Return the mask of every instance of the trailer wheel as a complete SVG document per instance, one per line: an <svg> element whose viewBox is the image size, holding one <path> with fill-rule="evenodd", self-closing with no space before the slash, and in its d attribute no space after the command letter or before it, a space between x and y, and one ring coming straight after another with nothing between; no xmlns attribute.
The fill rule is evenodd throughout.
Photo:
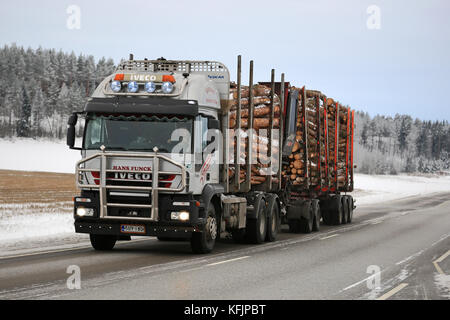
<svg viewBox="0 0 450 320"><path fill-rule="evenodd" d="M319 201L317 200L313 200L312 204L313 216L313 225L312 230L315 231L319 231L320 229L321 209L320 211Z"/></svg>
<svg viewBox="0 0 450 320"><path fill-rule="evenodd" d="M342 198L339 194L334 199L332 205L330 214L331 218L330 221L332 225L338 225L342 224L343 218L343 207L341 199Z"/></svg>
<svg viewBox="0 0 450 320"><path fill-rule="evenodd" d="M347 223L351 223L352 222L353 212L353 199L350 195L347 200L348 202L348 214Z"/></svg>
<svg viewBox="0 0 450 320"><path fill-rule="evenodd" d="M90 241L92 246L95 250L104 251L108 251L113 249L117 240L117 236L105 235L94 234L90 234Z"/></svg>
<svg viewBox="0 0 450 320"><path fill-rule="evenodd" d="M342 224L347 224L348 222L349 213L348 198L347 196L342 196L341 200L342 204L343 211L342 218Z"/></svg>
<svg viewBox="0 0 450 320"><path fill-rule="evenodd" d="M216 240L218 234L217 219L214 206L211 202L208 208L207 215L207 221L202 232L193 232L191 239L191 248L194 253L201 254L210 253L214 248Z"/></svg>
<svg viewBox="0 0 450 320"><path fill-rule="evenodd" d="M268 220L267 226L266 241L271 242L275 241L277 237L279 229L280 224L279 209L276 199L273 195L272 197L269 198L269 202L267 208L267 215L268 217L267 222Z"/></svg>
<svg viewBox="0 0 450 320"><path fill-rule="evenodd" d="M323 220L324 224L327 225L332 225L331 216L331 212L328 210L322 210L321 208L321 213Z"/></svg>
<svg viewBox="0 0 450 320"><path fill-rule="evenodd" d="M308 218L306 218L302 216L299 221L300 223L300 229L302 233L311 233L313 230L313 222L314 218L313 213L312 202L308 200L306 206L304 210L306 210Z"/></svg>
<svg viewBox="0 0 450 320"><path fill-rule="evenodd" d="M267 217L265 207L265 200L262 196L255 202L256 219L248 219L246 229L246 235L249 242L256 244L259 244L265 241L267 230Z"/></svg>

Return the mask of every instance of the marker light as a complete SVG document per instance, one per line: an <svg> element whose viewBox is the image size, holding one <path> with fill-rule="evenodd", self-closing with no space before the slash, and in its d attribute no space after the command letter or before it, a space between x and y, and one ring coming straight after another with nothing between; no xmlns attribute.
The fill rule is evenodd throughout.
<svg viewBox="0 0 450 320"><path fill-rule="evenodd" d="M149 82L145 83L145 91L148 93L152 93L156 90L156 86L154 82Z"/></svg>
<svg viewBox="0 0 450 320"><path fill-rule="evenodd" d="M139 87L136 81L132 81L128 83L128 92L132 93L136 93L138 91Z"/></svg>
<svg viewBox="0 0 450 320"><path fill-rule="evenodd" d="M174 83L176 82L174 76L172 75L163 75L162 77L162 81L165 82L169 82Z"/></svg>
<svg viewBox="0 0 450 320"><path fill-rule="evenodd" d="M170 82L164 82L162 86L162 89L163 93L168 94L172 93L174 88L173 84Z"/></svg>
<svg viewBox="0 0 450 320"><path fill-rule="evenodd" d="M118 92L121 90L121 83L118 81L112 81L110 85L112 91L117 93Z"/></svg>

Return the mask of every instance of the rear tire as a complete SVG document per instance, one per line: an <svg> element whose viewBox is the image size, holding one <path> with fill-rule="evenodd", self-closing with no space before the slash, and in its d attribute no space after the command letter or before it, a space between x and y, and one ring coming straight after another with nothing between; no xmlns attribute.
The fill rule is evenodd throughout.
<svg viewBox="0 0 450 320"><path fill-rule="evenodd" d="M338 195L333 199L333 203L332 203L330 215L331 217L330 221L332 225L338 225L342 224L343 216L343 208L340 195Z"/></svg>
<svg viewBox="0 0 450 320"><path fill-rule="evenodd" d="M308 218L305 218L303 215L300 219L300 228L302 233L311 233L313 229L313 221L314 219L313 214L312 201L308 201L305 203L305 207L304 210L306 210Z"/></svg>
<svg viewBox="0 0 450 320"><path fill-rule="evenodd" d="M320 209L319 202L318 200L313 200L312 204L313 216L313 231L319 231L320 229L320 225L321 213Z"/></svg>
<svg viewBox="0 0 450 320"><path fill-rule="evenodd" d="M117 236L106 235L90 234L90 241L92 246L95 250L102 251L108 251L113 249L117 240Z"/></svg>
<svg viewBox="0 0 450 320"><path fill-rule="evenodd" d="M352 222L353 214L353 199L350 195L348 198L348 209L349 207L348 216L347 223L351 223Z"/></svg>
<svg viewBox="0 0 450 320"><path fill-rule="evenodd" d="M267 212L268 220L267 226L266 241L270 242L274 242L276 240L278 233L280 224L279 209L278 204L275 197L273 196L269 198L269 202L267 208Z"/></svg>
<svg viewBox="0 0 450 320"><path fill-rule="evenodd" d="M191 239L191 248L194 253L199 254L203 254L210 253L214 248L217 236L218 236L217 218L214 206L211 202L207 211L207 215L206 217L207 221L203 228L204 228L202 232L193 232Z"/></svg>
<svg viewBox="0 0 450 320"><path fill-rule="evenodd" d="M265 241L267 230L267 217L265 207L266 203L265 202L265 198L261 197L256 200L255 206L256 214L256 219L248 219L246 229L246 235L249 242L255 244L259 244Z"/></svg>
<svg viewBox="0 0 450 320"><path fill-rule="evenodd" d="M342 204L343 211L342 218L342 224L347 224L348 222L349 211L348 202L348 197L346 196L342 196L341 200Z"/></svg>

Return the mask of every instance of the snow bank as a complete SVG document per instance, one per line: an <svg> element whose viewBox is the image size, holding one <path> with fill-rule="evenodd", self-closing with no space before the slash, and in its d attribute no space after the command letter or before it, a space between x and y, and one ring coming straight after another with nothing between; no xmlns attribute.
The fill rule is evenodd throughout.
<svg viewBox="0 0 450 320"><path fill-rule="evenodd" d="M352 194L356 200L358 205L370 204L382 201L386 201L413 196L441 192L450 192L450 176L420 176L398 175L377 175L355 174L354 180L355 182L355 190Z"/></svg>
<svg viewBox="0 0 450 320"><path fill-rule="evenodd" d="M66 146L65 141L59 140L32 139L20 138L15 138L11 140L0 139L0 169L28 171L39 171L65 173L74 173L76 161L81 160L80 151L72 150Z"/></svg>

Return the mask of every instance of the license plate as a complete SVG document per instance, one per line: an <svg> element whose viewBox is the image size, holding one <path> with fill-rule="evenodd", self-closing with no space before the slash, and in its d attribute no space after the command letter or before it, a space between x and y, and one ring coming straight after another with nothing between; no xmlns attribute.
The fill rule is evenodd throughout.
<svg viewBox="0 0 450 320"><path fill-rule="evenodd" d="M130 233L145 234L145 226L141 225L131 225L123 224L119 227L121 228L121 233Z"/></svg>

